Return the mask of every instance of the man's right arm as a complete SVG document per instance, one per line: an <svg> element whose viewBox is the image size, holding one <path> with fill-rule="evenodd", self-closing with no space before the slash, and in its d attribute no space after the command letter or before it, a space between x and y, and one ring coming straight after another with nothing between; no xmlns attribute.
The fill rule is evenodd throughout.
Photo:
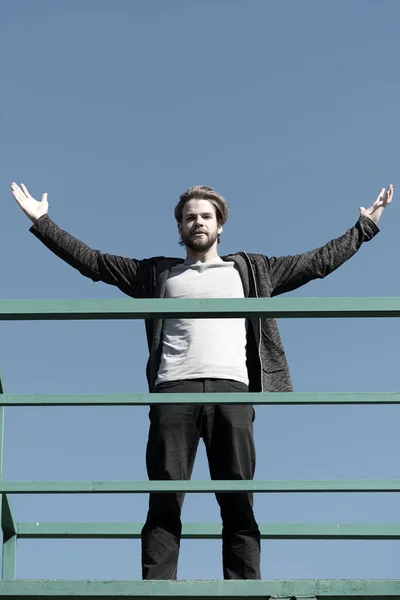
<svg viewBox="0 0 400 600"><path fill-rule="evenodd" d="M56 225L48 215L47 193L42 196L42 201L38 202L30 196L25 186L18 186L12 183L12 191L15 199L25 213L33 222L30 231L55 254L85 276L95 281L100 281L116 286L130 296L137 297L136 284L140 261L109 254L103 254L91 248Z"/></svg>

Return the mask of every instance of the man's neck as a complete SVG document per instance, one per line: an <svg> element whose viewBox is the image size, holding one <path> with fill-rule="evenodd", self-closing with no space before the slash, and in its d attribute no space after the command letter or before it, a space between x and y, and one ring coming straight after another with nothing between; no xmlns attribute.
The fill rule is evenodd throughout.
<svg viewBox="0 0 400 600"><path fill-rule="evenodd" d="M196 252L190 249L191 248L186 248L186 259L190 261L197 262L209 262L218 258L219 258L218 252L216 247L211 247L208 251L204 252Z"/></svg>

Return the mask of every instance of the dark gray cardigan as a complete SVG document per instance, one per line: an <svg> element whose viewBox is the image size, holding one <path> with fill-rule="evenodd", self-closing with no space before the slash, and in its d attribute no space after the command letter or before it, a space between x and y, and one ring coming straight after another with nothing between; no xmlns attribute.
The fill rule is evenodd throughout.
<svg viewBox="0 0 400 600"><path fill-rule="evenodd" d="M240 252L221 258L235 262L243 283L245 297L272 297L295 289L317 278L324 278L355 254L363 243L373 238L379 230L373 221L362 216L353 227L340 237L315 250L294 256L274 257ZM139 260L102 253L92 249L57 226L48 216L44 215L35 222L30 231L53 252L85 276L95 281L101 281L116 286L124 293L135 298L163 298L170 268L184 259L178 258L155 257ZM288 365L275 319L257 319L250 319L251 325L248 329L247 350L247 366L250 383L250 391L261 392L291 391L292 387ZM150 391L153 391L160 362L162 347L162 319L152 319L145 322L149 351L149 358L146 371Z"/></svg>

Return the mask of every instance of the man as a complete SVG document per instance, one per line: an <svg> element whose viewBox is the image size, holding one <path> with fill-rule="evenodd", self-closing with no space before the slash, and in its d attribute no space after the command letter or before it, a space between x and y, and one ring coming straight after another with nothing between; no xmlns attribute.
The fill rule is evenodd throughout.
<svg viewBox="0 0 400 600"><path fill-rule="evenodd" d="M228 215L228 207L223 197L207 186L196 186L183 193L174 211L182 244L186 250L186 259L161 257L139 260L104 254L93 250L58 227L48 216L47 193L39 203L29 193L25 186L12 183L12 192L20 207L33 222L32 233L57 255L89 278L116 286L126 294L135 298L270 297L293 290L316 278L323 278L355 254L363 242L368 241L378 232L377 223L385 207L392 201L393 187L383 188L370 209L361 208L358 222L342 236L315 250L295 256L272 258L243 252L223 257L218 256L219 237ZM150 355L147 367L149 390L154 393L189 392L271 392L292 390L288 365L274 319L185 319L147 320L146 327ZM190 478L200 436L204 440L212 479L252 480L255 468L255 453L253 437L254 409L249 405L197 406L196 405L151 405L149 435L146 457L148 475L151 480L186 480ZM216 494L220 507L223 526L223 570L225 579L260 579L260 534L253 512L251 494L241 493ZM148 517L142 531L142 571L144 579L176 579L181 530L181 510L184 494L150 494Z"/></svg>

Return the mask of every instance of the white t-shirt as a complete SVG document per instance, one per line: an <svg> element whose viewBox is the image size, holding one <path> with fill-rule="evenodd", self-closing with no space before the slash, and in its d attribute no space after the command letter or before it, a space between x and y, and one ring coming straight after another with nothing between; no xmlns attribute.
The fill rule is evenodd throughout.
<svg viewBox="0 0 400 600"><path fill-rule="evenodd" d="M242 318L230 318L208 319L165 319L163 325L163 345L162 356L156 384L169 381L203 378L231 379L248 384L248 375L246 365L246 320ZM241 279L234 263L224 261L219 257L206 263L187 261L172 268L167 281L165 297L172 298L243 298L244 294Z"/></svg>

